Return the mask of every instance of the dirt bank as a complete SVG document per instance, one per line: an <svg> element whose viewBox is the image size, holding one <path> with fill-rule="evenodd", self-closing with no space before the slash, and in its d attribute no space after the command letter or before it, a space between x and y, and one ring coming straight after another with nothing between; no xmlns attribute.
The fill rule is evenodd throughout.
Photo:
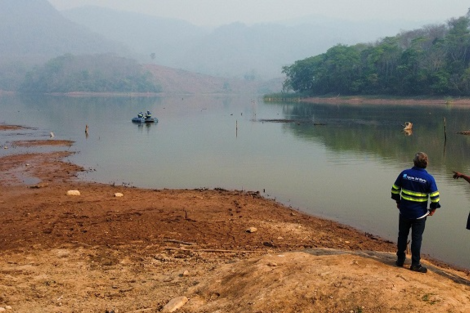
<svg viewBox="0 0 470 313"><path fill-rule="evenodd" d="M74 175L83 168L62 160L70 153L65 149L71 142L57 143L52 138L33 142L24 139L20 144L33 149L38 145L64 145L64 152L13 154L0 158L0 307L12 312L155 312L172 311L167 305L174 299L179 312L470 312L470 281L467 273L429 260L422 261L431 269L427 274L416 273L404 268L395 268L395 244L335 222L310 216L265 198L260 193L231 190L153 190L77 181ZM80 196L67 195L68 190L79 190ZM24 184L32 178L38 181L33 184ZM8 126L0 125L0 133Z"/></svg>

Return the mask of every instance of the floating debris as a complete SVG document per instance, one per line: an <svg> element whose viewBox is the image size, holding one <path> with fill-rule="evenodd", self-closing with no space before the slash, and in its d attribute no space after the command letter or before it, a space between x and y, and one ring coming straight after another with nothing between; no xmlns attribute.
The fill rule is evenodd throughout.
<svg viewBox="0 0 470 313"><path fill-rule="evenodd" d="M413 123L409 122L405 122L404 126L403 124L404 130L412 130L413 126Z"/></svg>

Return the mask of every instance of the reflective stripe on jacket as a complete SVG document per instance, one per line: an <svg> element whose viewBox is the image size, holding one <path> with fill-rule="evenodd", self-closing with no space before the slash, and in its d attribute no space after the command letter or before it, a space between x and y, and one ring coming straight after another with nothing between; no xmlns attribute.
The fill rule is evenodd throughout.
<svg viewBox="0 0 470 313"><path fill-rule="evenodd" d="M391 191L391 198L395 200L398 203L401 215L406 218L413 219L419 218L427 213L428 198L430 201L430 208L435 209L440 207L439 198L439 192L434 178L424 168L413 167L413 168L402 171L393 185Z"/></svg>

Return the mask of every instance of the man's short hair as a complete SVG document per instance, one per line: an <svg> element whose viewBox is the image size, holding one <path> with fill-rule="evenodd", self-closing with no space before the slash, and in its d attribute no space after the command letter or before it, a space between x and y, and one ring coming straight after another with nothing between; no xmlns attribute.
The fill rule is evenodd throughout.
<svg viewBox="0 0 470 313"><path fill-rule="evenodd" d="M422 152L419 152L415 154L413 161L415 166L421 168L426 168L428 164L428 157L426 153Z"/></svg>

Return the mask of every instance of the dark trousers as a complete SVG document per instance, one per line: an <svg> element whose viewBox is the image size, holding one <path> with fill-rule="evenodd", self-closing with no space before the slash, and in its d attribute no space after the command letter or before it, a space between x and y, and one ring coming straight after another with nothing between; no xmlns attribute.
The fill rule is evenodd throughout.
<svg viewBox="0 0 470 313"><path fill-rule="evenodd" d="M406 249L408 236L411 228L411 244L412 262L412 266L415 265L415 266L420 265L420 255L422 240L422 236L425 228L426 218L418 219L409 219L403 218L400 214L399 221L399 232L397 244L397 258L398 262L404 262L406 255L405 253Z"/></svg>

